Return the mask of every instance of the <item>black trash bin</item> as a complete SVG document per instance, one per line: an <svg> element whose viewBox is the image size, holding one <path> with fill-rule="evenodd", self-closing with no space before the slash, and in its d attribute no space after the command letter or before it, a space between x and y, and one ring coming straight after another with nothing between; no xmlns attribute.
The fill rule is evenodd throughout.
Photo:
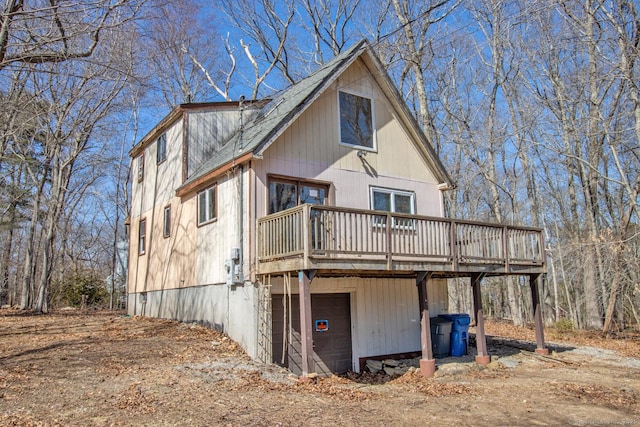
<svg viewBox="0 0 640 427"><path fill-rule="evenodd" d="M450 348L450 341L453 322L447 319L439 317L430 318L430 328L432 344L432 349L434 357L444 357L449 356Z"/></svg>

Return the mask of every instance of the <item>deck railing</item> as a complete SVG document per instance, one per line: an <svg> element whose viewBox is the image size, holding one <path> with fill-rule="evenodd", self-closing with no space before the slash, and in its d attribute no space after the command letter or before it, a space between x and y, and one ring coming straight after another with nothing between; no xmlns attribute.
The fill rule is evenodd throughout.
<svg viewBox="0 0 640 427"><path fill-rule="evenodd" d="M258 219L258 261L263 262L299 257L306 258L359 259L386 260L389 268L393 262L418 260L422 262L449 263L453 272L462 264L481 264L503 265L508 270L509 266L524 265L544 265L543 235L540 229L501 225L453 219L400 214L386 212L313 205L306 204Z"/></svg>

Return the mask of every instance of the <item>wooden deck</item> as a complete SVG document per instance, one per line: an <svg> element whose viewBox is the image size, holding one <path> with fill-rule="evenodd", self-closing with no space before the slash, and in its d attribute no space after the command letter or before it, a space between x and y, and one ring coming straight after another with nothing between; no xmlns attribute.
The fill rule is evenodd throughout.
<svg viewBox="0 0 640 427"><path fill-rule="evenodd" d="M541 229L460 220L306 204L258 219L258 274L275 274L289 271L316 270L325 274L346 275L411 275L418 271L428 271L441 276L467 276L477 273L489 275L526 275L546 272L543 234Z"/></svg>

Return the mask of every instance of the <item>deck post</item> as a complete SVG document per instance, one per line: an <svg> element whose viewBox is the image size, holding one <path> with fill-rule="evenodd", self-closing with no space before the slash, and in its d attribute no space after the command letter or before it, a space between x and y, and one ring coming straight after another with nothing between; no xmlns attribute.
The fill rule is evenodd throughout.
<svg viewBox="0 0 640 427"><path fill-rule="evenodd" d="M313 275L313 271L303 270L298 272L299 286L300 320L301 344L302 368L302 375L305 376L315 371L315 367L313 361L313 348L312 325L311 302L310 285Z"/></svg>
<svg viewBox="0 0 640 427"><path fill-rule="evenodd" d="M536 348L535 352L542 355L548 355L549 351L545 346L544 337L544 333L542 317L542 309L539 296L539 286L544 276L541 274L531 274L529 277L529 282L531 290L532 302L534 313L534 319L536 338Z"/></svg>
<svg viewBox="0 0 640 427"><path fill-rule="evenodd" d="M473 292L474 312L476 324L476 346L477 350L476 361L478 364L485 365L490 362L490 357L488 353L487 348L484 326L483 310L482 305L481 290L480 285L486 273L478 273L471 276L471 284Z"/></svg>
<svg viewBox="0 0 640 427"><path fill-rule="evenodd" d="M430 327L430 320L428 300L427 289L427 281L432 277L432 272L418 272L416 283L418 290L419 304L421 323L421 350L422 354L420 362L420 372L425 377L431 377L435 372L435 360L433 357L431 336Z"/></svg>

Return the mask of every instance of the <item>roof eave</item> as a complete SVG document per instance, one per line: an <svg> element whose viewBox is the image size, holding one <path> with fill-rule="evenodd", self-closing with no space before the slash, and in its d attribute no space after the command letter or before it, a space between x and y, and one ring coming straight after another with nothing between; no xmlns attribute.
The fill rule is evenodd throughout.
<svg viewBox="0 0 640 427"><path fill-rule="evenodd" d="M137 144L133 146L129 152L129 157L137 157L150 143L156 139L172 125L181 118L182 118L184 110L180 104L171 110L159 123L140 140Z"/></svg>
<svg viewBox="0 0 640 427"><path fill-rule="evenodd" d="M187 184L181 186L176 189L176 196L181 197L187 196L187 195L200 190L208 186L219 177L226 172L241 164L242 164L255 158L253 152L248 152L235 158L204 174Z"/></svg>

